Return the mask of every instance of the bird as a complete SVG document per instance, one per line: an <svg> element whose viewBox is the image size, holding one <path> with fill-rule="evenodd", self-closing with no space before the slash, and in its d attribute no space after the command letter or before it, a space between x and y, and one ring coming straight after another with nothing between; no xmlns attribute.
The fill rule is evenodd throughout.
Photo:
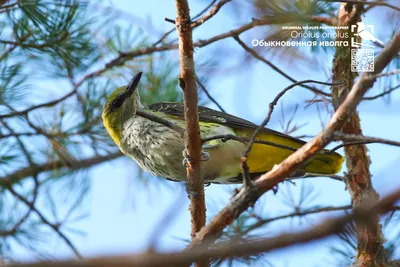
<svg viewBox="0 0 400 267"><path fill-rule="evenodd" d="M364 22L357 22L357 26L358 26L357 30L357 34L363 41L367 41L367 42L371 41L376 45L382 47L384 47L384 43L379 40L370 32L366 29L366 26Z"/></svg>
<svg viewBox="0 0 400 267"><path fill-rule="evenodd" d="M185 127L183 103L173 102L160 102L145 106L140 101L138 86L143 72L139 72L132 79L128 85L117 88L107 97L102 114L103 124L112 139L121 150L123 154L136 161L139 167L155 176L161 177L173 181L187 181L186 167L182 163L185 159L185 140L181 134L165 125L136 114L140 111L156 116L183 128ZM242 182L242 171L240 167L240 160L242 153L248 144L234 140L226 140L216 139L205 142L202 147L201 173L204 183L227 184L237 184ZM247 161L250 173L251 179L255 179L281 162L294 152L292 148L300 148L305 142L301 140L268 128L262 128L257 136L257 140L268 141L282 146L277 146L254 143L247 157ZM259 126L251 122L241 118L205 107L199 106L198 111L201 138L203 139L219 135L231 135L248 140ZM322 150L295 173L297 177L309 173L323 175L339 173L344 159L339 153Z"/></svg>

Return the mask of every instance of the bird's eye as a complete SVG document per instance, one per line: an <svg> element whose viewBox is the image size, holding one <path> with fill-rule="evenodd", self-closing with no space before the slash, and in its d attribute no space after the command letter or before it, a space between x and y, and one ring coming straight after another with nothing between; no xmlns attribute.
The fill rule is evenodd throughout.
<svg viewBox="0 0 400 267"><path fill-rule="evenodd" d="M122 99L116 99L118 100L114 100L111 104L111 108L114 110L117 109L122 105L123 101Z"/></svg>

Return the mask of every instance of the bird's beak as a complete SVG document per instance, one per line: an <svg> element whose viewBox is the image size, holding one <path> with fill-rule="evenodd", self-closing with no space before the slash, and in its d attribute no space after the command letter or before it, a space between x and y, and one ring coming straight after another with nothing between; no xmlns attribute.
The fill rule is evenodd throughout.
<svg viewBox="0 0 400 267"><path fill-rule="evenodd" d="M134 76L126 87L126 91L128 95L128 96L132 95L132 94L136 89L140 81L142 74L142 72L140 72Z"/></svg>

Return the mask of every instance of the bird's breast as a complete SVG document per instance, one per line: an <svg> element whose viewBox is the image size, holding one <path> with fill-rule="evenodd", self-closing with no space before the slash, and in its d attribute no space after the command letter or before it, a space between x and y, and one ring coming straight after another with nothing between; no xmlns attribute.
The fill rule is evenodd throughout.
<svg viewBox="0 0 400 267"><path fill-rule="evenodd" d="M129 121L124 125L121 143L121 147L124 154L134 159L141 168L153 174L153 175L176 180L186 180L186 171L182 164L182 152L184 149L184 141L178 133L162 125L137 116L136 118Z"/></svg>

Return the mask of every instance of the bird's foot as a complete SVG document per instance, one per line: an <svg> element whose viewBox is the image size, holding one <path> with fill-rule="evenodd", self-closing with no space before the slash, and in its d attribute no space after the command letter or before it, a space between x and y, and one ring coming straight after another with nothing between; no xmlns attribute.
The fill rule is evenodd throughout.
<svg viewBox="0 0 400 267"><path fill-rule="evenodd" d="M183 153L183 158L184 158L182 162L183 166L187 167L186 168L190 166L192 160L191 159L186 149L184 149L182 155ZM203 162L208 161L210 158L210 154L204 151L201 151L201 159L199 159Z"/></svg>

